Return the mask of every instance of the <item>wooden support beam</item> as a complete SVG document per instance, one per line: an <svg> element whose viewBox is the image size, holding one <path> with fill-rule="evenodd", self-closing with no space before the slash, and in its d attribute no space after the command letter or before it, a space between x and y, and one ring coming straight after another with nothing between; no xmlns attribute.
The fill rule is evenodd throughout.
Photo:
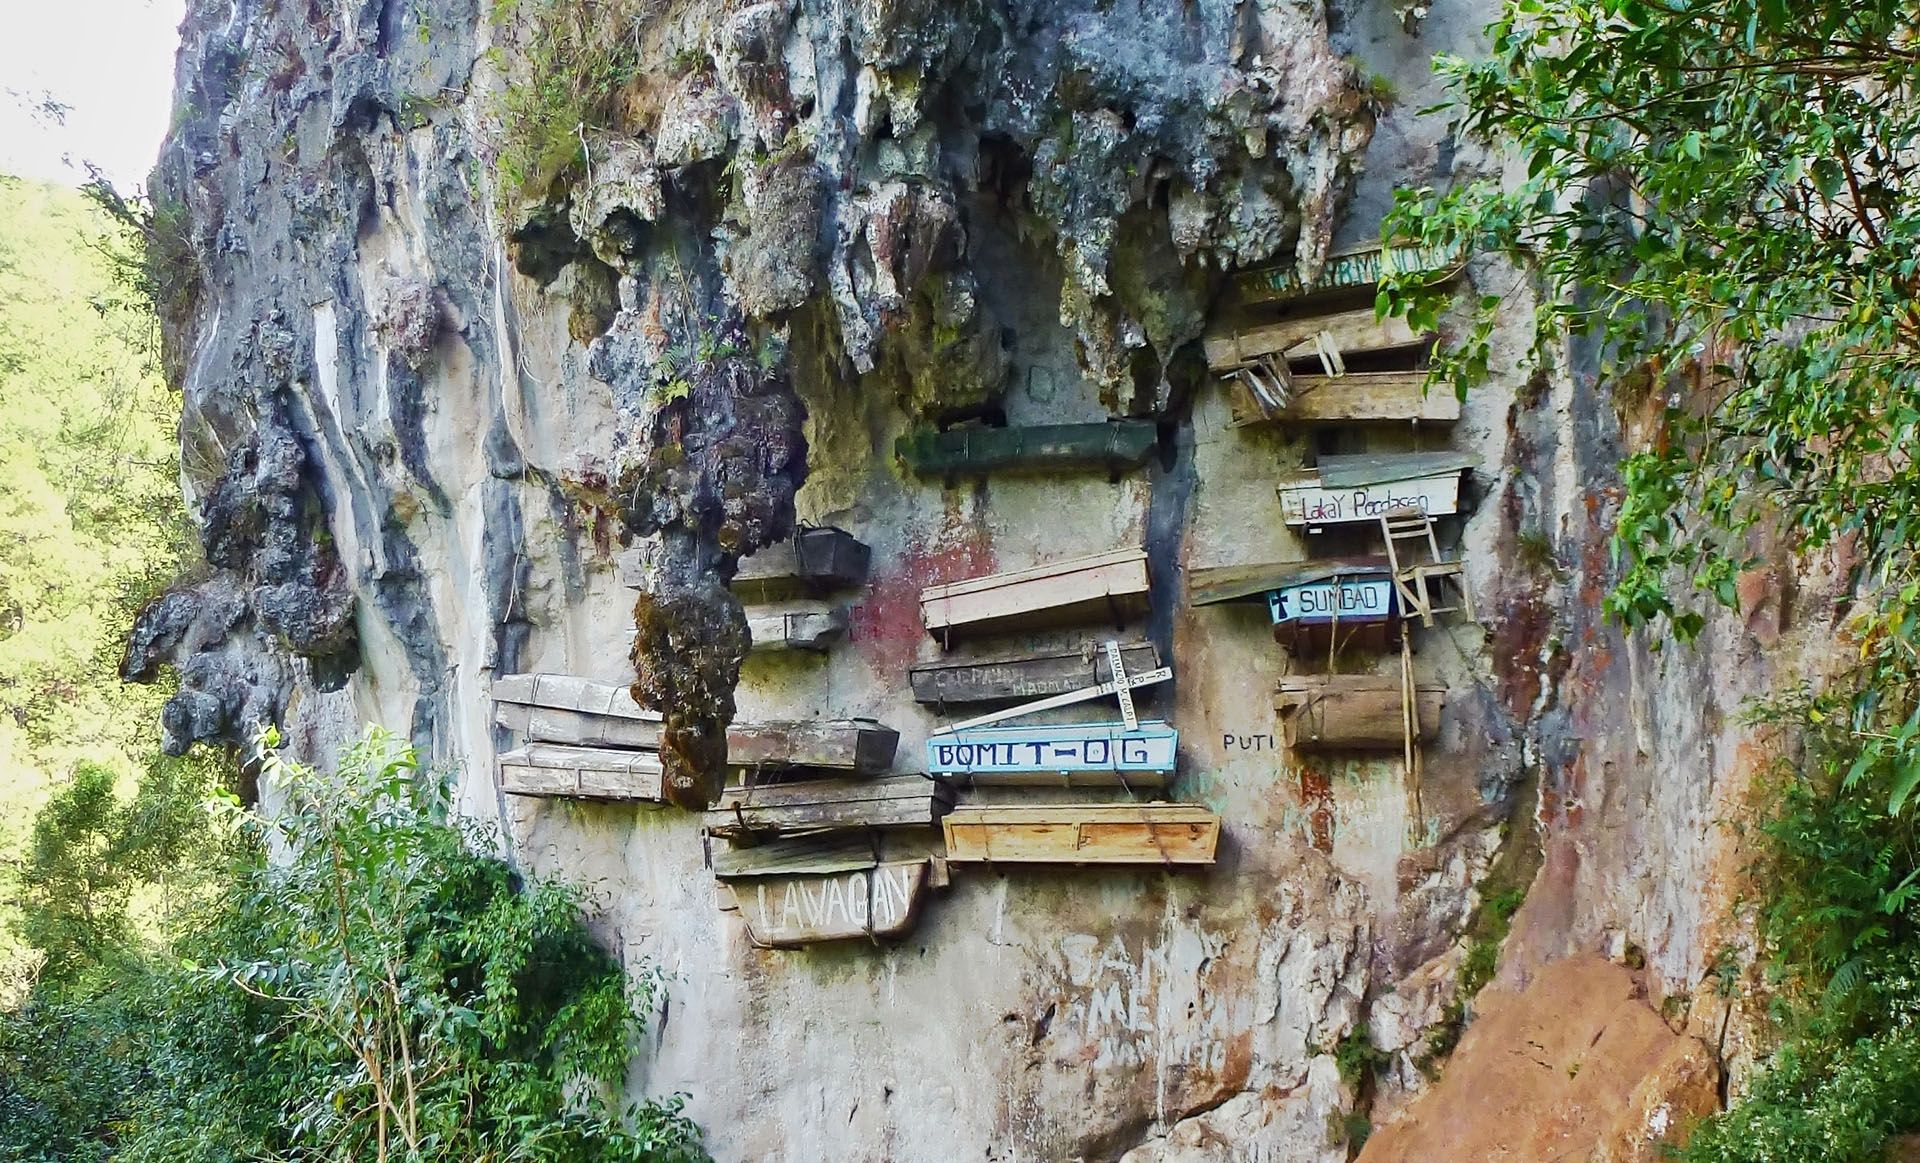
<svg viewBox="0 0 1920 1163"><path fill-rule="evenodd" d="M1202 805L1144 804L1073 804L1034 806L969 805L956 808L942 822L949 860L958 863L995 863L1194 865L1214 862L1219 832L1220 818Z"/></svg>

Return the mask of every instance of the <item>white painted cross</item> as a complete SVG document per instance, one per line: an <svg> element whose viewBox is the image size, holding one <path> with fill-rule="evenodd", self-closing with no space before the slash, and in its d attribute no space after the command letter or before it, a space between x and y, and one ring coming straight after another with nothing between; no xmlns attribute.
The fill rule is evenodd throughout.
<svg viewBox="0 0 1920 1163"><path fill-rule="evenodd" d="M1122 713L1129 730L1135 729L1138 722L1131 695L1131 690L1170 680L1174 674L1170 666L1134 674L1125 673L1118 642L1108 641L1104 646L1111 676L1111 681L1045 698L972 719L936 728L932 735L941 735L983 726L1112 694L1119 696Z"/></svg>

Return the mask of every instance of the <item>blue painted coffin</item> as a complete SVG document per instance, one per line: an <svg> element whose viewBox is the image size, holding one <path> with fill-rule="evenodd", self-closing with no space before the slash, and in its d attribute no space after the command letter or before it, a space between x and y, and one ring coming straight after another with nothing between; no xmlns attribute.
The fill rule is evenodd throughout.
<svg viewBox="0 0 1920 1163"><path fill-rule="evenodd" d="M1391 621L1398 613L1397 595L1390 574L1379 572L1340 574L1281 587L1268 592L1268 606L1273 625L1294 627Z"/></svg>
<svg viewBox="0 0 1920 1163"><path fill-rule="evenodd" d="M1118 773L1167 776L1175 770L1178 731L1165 723L1143 721L1131 732L1121 723L1085 724L979 728L930 737L925 745L929 773L946 778L1024 774L1096 775Z"/></svg>

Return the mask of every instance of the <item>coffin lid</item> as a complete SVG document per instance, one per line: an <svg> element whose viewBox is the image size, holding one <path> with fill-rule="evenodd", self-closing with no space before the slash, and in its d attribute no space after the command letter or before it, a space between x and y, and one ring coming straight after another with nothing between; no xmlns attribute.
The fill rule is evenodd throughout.
<svg viewBox="0 0 1920 1163"><path fill-rule="evenodd" d="M1192 570L1188 604L1202 606L1240 600L1256 600L1273 590L1341 577L1386 575L1389 563L1385 555L1360 555L1347 557L1210 567Z"/></svg>
<svg viewBox="0 0 1920 1163"><path fill-rule="evenodd" d="M1477 458L1465 453L1446 450L1426 452L1387 454L1329 455L1319 457L1314 474L1322 487L1341 488L1414 479L1478 467Z"/></svg>

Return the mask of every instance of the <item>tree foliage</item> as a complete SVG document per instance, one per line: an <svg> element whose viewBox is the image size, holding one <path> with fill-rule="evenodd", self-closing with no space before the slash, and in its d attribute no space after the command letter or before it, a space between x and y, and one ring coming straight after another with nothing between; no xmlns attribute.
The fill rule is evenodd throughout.
<svg viewBox="0 0 1920 1163"><path fill-rule="evenodd" d="M1828 685L1763 709L1804 741L1781 778L1766 856L1775 897L1764 913L1763 936L1779 973L1790 1045L1742 1108L1708 1126L1686 1153L1695 1160L1874 1160L1888 1134L1920 1123L1913 1013L1920 1003L1911 802L1920 783L1920 574L1913 551L1920 532L1920 245L1920 92L1920 9L1890 0L1789 4L1784 0L1507 0L1486 61L1442 60L1461 100L1463 130L1498 146L1526 177L1401 193L1386 231L1395 242L1507 255L1536 273L1544 292L1535 333L1542 354L1558 351L1566 333L1587 336L1624 403L1636 393L1658 418L1651 440L1623 464L1624 495L1613 544L1622 571L1607 608L1623 621L1691 639L1705 623L1697 595L1735 607L1738 580L1769 536L1805 553L1826 549L1852 568L1851 664ZM1436 369L1462 391L1487 374L1499 299L1487 299ZM1380 308L1433 322L1444 300L1419 274L1406 274L1383 286ZM1895 1067L1906 1074L1869 1087L1862 1079Z"/></svg>
<svg viewBox="0 0 1920 1163"><path fill-rule="evenodd" d="M155 369L154 322L141 295L120 280L129 254L113 224L76 191L0 175L0 768L8 777L0 781L0 1002L18 973L18 951L3 938L17 903L8 881L20 862L7 858L28 843L20 825L84 763L97 785L103 768L127 786L157 752L155 722L165 689L125 687L114 672L132 612L190 562L194 544L178 488L177 402Z"/></svg>
<svg viewBox="0 0 1920 1163"><path fill-rule="evenodd" d="M373 1160L681 1161L703 1159L697 1129L679 1112L681 1099L621 1105L626 1066L659 989L657 974L628 977L582 926L578 891L556 883L527 881L484 851L491 838L449 818L445 784L422 770L413 752L378 731L343 757L333 774L271 761L264 779L285 795L286 808L269 821L232 809L203 816L203 828L229 837L239 861L213 894L171 929L167 958L93 960L83 951L60 983L45 982L21 1012L0 1019L0 1160L107 1159L126 1161ZM90 850L111 848L120 814L108 783L83 779L42 818L45 836L100 837ZM89 930L68 945L81 951L114 947Z"/></svg>

